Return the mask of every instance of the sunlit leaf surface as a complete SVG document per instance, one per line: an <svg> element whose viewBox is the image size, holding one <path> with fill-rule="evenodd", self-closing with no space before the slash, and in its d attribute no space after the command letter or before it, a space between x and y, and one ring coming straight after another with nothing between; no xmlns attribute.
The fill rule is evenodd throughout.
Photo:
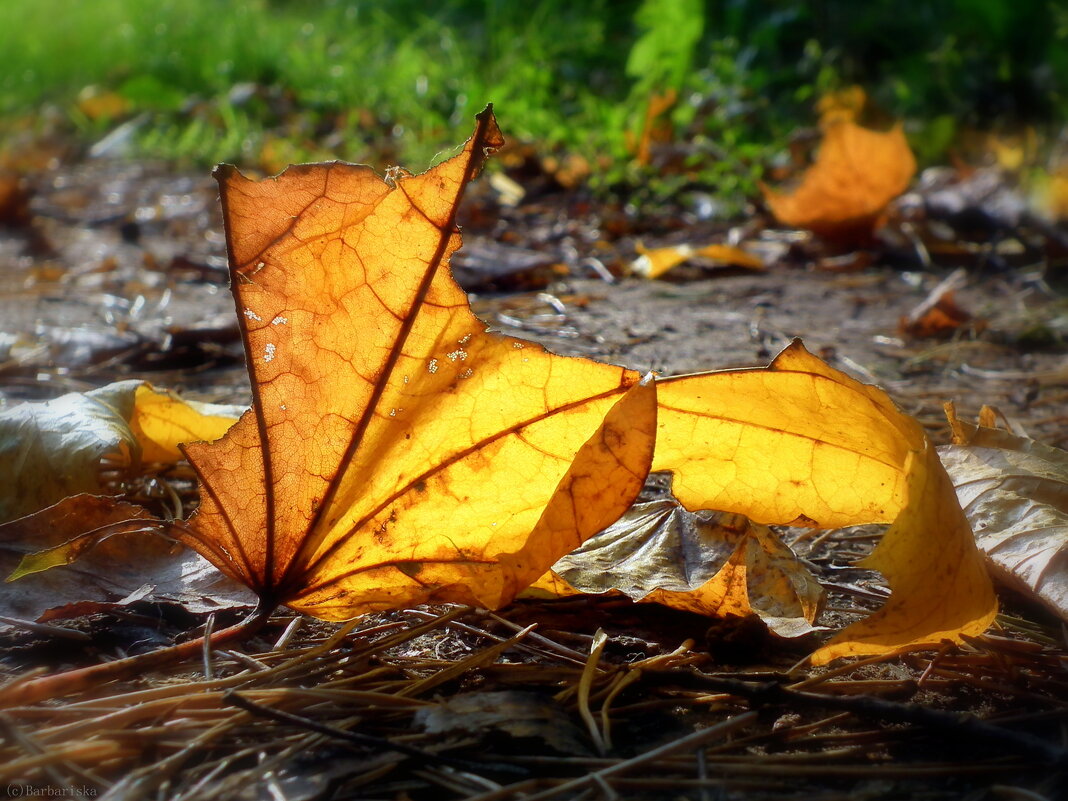
<svg viewBox="0 0 1068 801"><path fill-rule="evenodd" d="M454 213L461 194L489 151L503 142L488 110L462 153L421 175L380 178L367 167L338 164L295 166L276 178L254 183L228 167L219 170L234 291L253 385L254 406L220 442L186 448L201 479L202 504L183 539L227 573L245 582L264 598L326 618L345 619L361 612L432 600L501 606L569 550L623 513L640 489L651 459L656 416L655 387L623 368L550 354L536 345L488 332L449 273L448 258L461 244Z"/></svg>
<svg viewBox="0 0 1068 801"><path fill-rule="evenodd" d="M741 513L760 523L832 528L863 523L893 522L865 566L883 572L893 592L886 605L868 618L850 626L813 656L823 663L838 656L889 652L907 646L981 634L997 612L993 590L948 477L917 421L899 412L882 390L863 384L828 366L795 342L766 369L711 373L658 381L659 427L653 469L674 471L674 493L689 510L709 508Z"/></svg>
<svg viewBox="0 0 1068 801"><path fill-rule="evenodd" d="M829 527L872 522L894 522L867 565L884 572L894 594L883 609L850 628L816 654L817 662L848 654L878 653L982 632L994 614L993 593L948 479L917 422L899 412L883 392L848 378L794 344L767 369L719 372L640 383L635 372L586 360L555 356L532 344L488 332L448 273L448 258L460 244L454 214L461 192L501 136L487 112L462 153L422 175L380 179L368 168L340 164L296 166L277 178L253 183L227 167L219 170L235 296L253 385L254 407L220 441L186 448L201 479L202 504L182 538L227 573L252 587L264 600L332 619L435 599L501 606L586 538L616 521L636 496L650 467L675 472L674 493L689 510L716 509L745 515L756 522ZM741 598L752 579L737 557L726 597Z"/></svg>

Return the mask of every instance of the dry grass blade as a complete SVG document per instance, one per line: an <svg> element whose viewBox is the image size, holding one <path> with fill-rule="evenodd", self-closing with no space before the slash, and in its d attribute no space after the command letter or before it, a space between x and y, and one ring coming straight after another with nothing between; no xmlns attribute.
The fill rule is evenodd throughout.
<svg viewBox="0 0 1068 801"><path fill-rule="evenodd" d="M604 755L607 751L607 746L603 735L596 722L589 705L591 685L598 670L598 664L607 641L607 635L600 628L595 634L590 654L579 680L577 696L579 711L597 750L599 754Z"/></svg>

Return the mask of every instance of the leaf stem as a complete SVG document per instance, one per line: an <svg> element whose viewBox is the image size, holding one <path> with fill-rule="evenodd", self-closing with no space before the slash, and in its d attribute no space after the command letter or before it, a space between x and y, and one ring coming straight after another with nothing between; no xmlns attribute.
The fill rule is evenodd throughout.
<svg viewBox="0 0 1068 801"><path fill-rule="evenodd" d="M33 704L43 700L63 697L85 691L104 683L131 678L151 669L164 665L183 662L200 656L207 649L249 637L264 627L276 607L274 602L261 601L254 611L244 620L232 626L171 646L117 660L24 680L15 680L0 688L0 709Z"/></svg>

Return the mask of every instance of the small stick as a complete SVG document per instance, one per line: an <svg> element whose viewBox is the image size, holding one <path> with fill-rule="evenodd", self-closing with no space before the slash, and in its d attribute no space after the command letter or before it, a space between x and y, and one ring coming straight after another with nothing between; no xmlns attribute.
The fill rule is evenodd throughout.
<svg viewBox="0 0 1068 801"><path fill-rule="evenodd" d="M916 683L917 688L924 688L928 681L937 664L945 655L951 646L947 644L942 646L934 656L930 659L929 663L925 668Z"/></svg>
<svg viewBox="0 0 1068 801"><path fill-rule="evenodd" d="M431 675L413 682L396 692L397 697L415 697L441 684L456 678L473 668L482 666L496 659L500 654L520 642L537 624L532 624L512 638L488 647L446 667Z"/></svg>
<svg viewBox="0 0 1068 801"><path fill-rule="evenodd" d="M296 633L302 622L302 618L298 615L292 619L273 646L272 651L282 651Z"/></svg>
<svg viewBox="0 0 1068 801"><path fill-rule="evenodd" d="M813 675L803 680L790 684L789 689L798 691L824 682L833 677L847 673L864 666L885 661L896 654L892 653L872 656L845 663L819 674ZM790 674L810 658L806 656L786 673Z"/></svg>
<svg viewBox="0 0 1068 801"><path fill-rule="evenodd" d="M266 671L271 669L262 662L239 651L228 649L224 649L219 652L242 665L249 670L253 672Z"/></svg>
<svg viewBox="0 0 1068 801"><path fill-rule="evenodd" d="M459 621L453 620L447 623L448 627L467 632L497 642L504 642L507 638L492 633ZM515 643L515 649L539 656L547 656L545 648L540 649L523 643ZM405 609L406 613L425 620L435 620L439 616L416 609ZM532 631L527 627L527 639L548 642L552 642ZM524 629L507 621L502 621L514 631L518 632ZM547 654L555 658L559 658L559 654ZM584 664L585 656L581 660L577 660L579 664ZM487 615L495 618L495 615Z"/></svg>
<svg viewBox="0 0 1068 801"><path fill-rule="evenodd" d="M629 685L640 679L641 675L640 669L632 669L617 678L607 695L601 707L601 730L603 734L603 743L606 753L612 749L611 726L610 710L612 702Z"/></svg>
<svg viewBox="0 0 1068 801"><path fill-rule="evenodd" d="M584 666L587 656L583 653L567 647L547 637L536 632L531 632L528 636L532 642L538 643L577 664ZM486 615L491 619L515 631L519 631L523 628L515 623L492 612L487 612Z"/></svg>

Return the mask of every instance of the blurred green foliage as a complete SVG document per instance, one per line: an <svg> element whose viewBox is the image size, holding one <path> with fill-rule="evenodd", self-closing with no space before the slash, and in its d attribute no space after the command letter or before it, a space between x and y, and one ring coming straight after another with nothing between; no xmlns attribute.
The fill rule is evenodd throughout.
<svg viewBox="0 0 1068 801"><path fill-rule="evenodd" d="M795 127L813 124L813 103L820 93L858 82L887 114L908 119L921 157L938 159L960 128L1062 124L1068 113L1068 5L1060 0L868 0L585 0L461 0L419 1L299 0L0 0L0 133L58 121L92 141L130 120L132 155L207 162L260 163L266 150L278 157L397 161L419 168L464 135L474 113L493 100L507 135L585 155L602 183L641 183L651 171L633 165L634 141L641 136L650 95L674 88L680 99L669 113L682 165L657 191L674 191L697 176L725 193L753 191L764 167ZM127 105L115 119L86 112L76 101L88 84L121 96Z"/></svg>

